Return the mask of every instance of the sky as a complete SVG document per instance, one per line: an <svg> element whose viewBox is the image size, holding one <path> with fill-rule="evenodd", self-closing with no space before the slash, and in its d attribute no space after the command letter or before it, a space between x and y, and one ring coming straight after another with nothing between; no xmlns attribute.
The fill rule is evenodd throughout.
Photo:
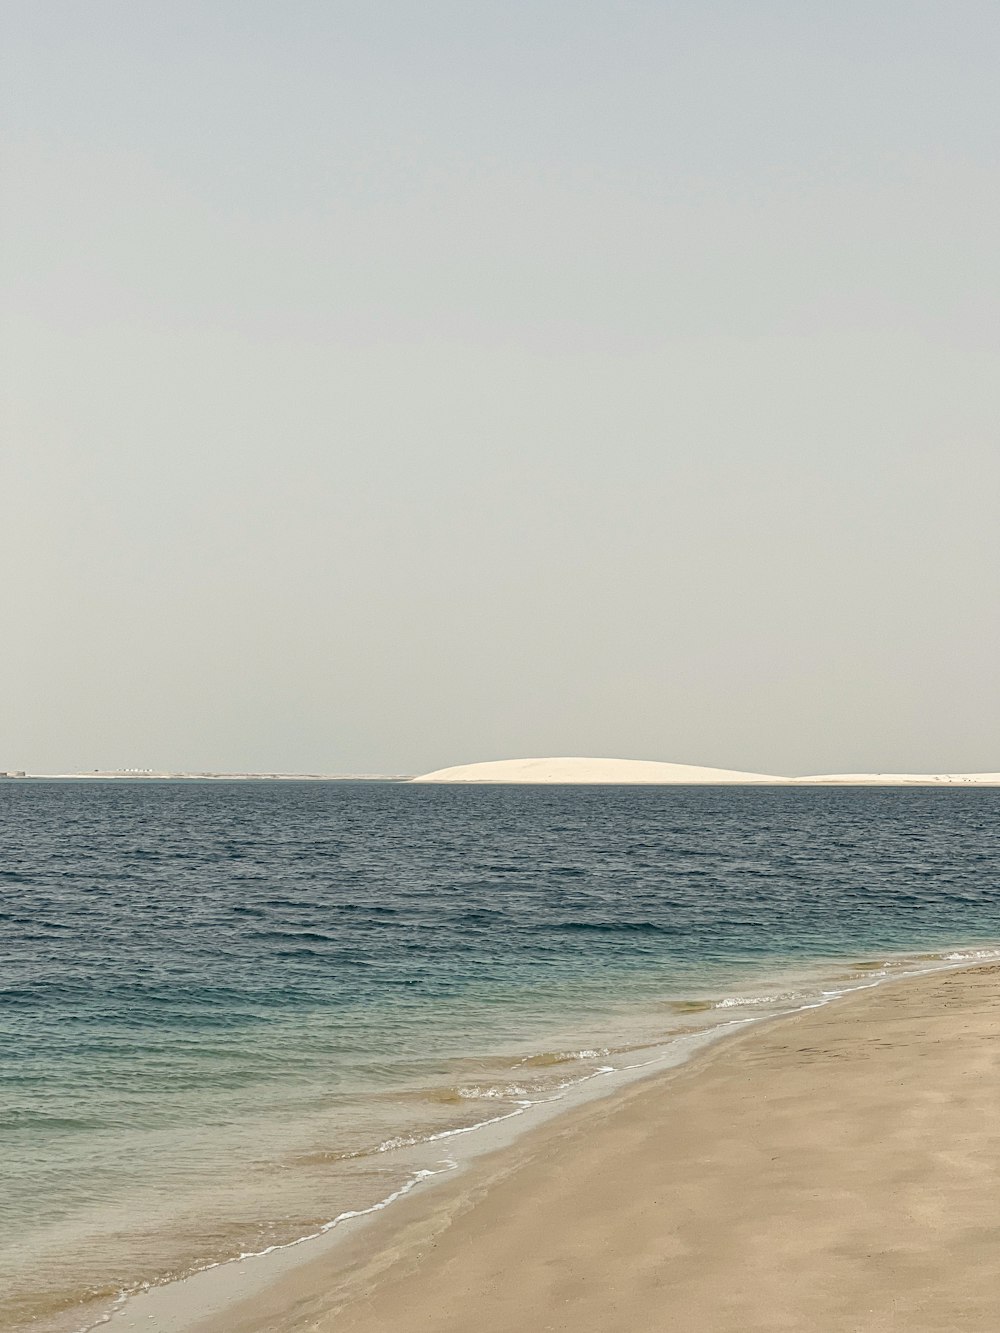
<svg viewBox="0 0 1000 1333"><path fill-rule="evenodd" d="M127 767L220 771L415 772L483 759L556 754L643 758L772 772L1000 770L1000 130L1000 9L993 0L463 0L0 0L4 138L0 376L0 767L42 772Z"/></svg>

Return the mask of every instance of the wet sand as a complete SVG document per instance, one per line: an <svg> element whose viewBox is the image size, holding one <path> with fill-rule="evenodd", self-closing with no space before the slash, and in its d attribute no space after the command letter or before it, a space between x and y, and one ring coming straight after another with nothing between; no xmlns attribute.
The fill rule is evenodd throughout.
<svg viewBox="0 0 1000 1333"><path fill-rule="evenodd" d="M318 1333L623 1333L657 1329L699 1333L997 1330L1000 1318L1000 966L991 965L891 984L766 1025L719 1044L684 1067L562 1117L428 1193L407 1198L335 1251L300 1265L248 1301L184 1326L205 1333L311 1330ZM136 1310L135 1327L162 1327Z"/></svg>

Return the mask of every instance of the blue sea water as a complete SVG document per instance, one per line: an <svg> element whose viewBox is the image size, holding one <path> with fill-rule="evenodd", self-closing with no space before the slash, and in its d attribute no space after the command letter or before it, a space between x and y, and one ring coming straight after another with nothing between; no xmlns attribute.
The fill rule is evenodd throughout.
<svg viewBox="0 0 1000 1333"><path fill-rule="evenodd" d="M904 968L953 961L1000 942L1000 790L704 787L514 787L315 782L4 782L0 791L0 1328L83 1328L123 1291L311 1233L345 1210L371 1207L432 1160L442 1136L527 1107L732 1015L794 1008Z"/></svg>

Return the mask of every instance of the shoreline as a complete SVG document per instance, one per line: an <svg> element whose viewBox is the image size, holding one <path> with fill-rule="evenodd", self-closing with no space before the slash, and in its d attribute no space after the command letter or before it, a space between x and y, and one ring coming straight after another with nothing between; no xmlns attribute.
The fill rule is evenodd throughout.
<svg viewBox="0 0 1000 1333"><path fill-rule="evenodd" d="M502 1182L516 1175L527 1198L538 1191L531 1178L546 1155L571 1139L606 1134L616 1120L634 1118L636 1104L646 1099L670 1109L680 1087L688 1090L709 1079L709 1071L722 1071L723 1079L754 1058L746 1053L767 1049L775 1034L803 1024L831 1030L867 1022L865 1008L878 1010L886 994L915 996L922 988L944 985L947 979L1000 974L997 963L961 961L865 985L829 1001L794 1012L745 1020L723 1032L682 1064L655 1069L577 1106L562 1108L503 1141L487 1146L458 1172L444 1165L437 1179L415 1190L416 1180L403 1193L415 1192L338 1233L296 1243L261 1263L230 1263L131 1298L103 1326L113 1330L148 1328L209 1333L248 1333L252 1330L325 1329L333 1311L347 1304L335 1327L353 1330L359 1300L384 1302L401 1282L434 1284L420 1263L404 1280L399 1275L422 1249L438 1244L426 1238L444 1232L441 1243L461 1246L462 1224L451 1222L489 1204ZM359 1332L378 1328L452 1328L451 1323L399 1322L398 1310L391 1324L357 1322ZM576 1142L576 1157L594 1156L592 1147ZM406 1311L416 1309L412 1292L406 1298ZM503 1216L493 1220L504 1231Z"/></svg>

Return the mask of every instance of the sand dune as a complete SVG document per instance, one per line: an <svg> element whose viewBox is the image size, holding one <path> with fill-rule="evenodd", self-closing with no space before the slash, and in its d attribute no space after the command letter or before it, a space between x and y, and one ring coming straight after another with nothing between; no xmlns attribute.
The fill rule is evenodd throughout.
<svg viewBox="0 0 1000 1333"><path fill-rule="evenodd" d="M593 784L710 784L942 786L1000 786L1000 773L932 774L868 773L810 775L792 778L751 772L642 760L582 757L552 757L489 761L445 768L416 777L411 781L425 783Z"/></svg>
<svg viewBox="0 0 1000 1333"><path fill-rule="evenodd" d="M518 759L486 762L447 768L414 778L416 782L462 783L645 784L782 783L788 779L755 773L652 761L580 757Z"/></svg>

